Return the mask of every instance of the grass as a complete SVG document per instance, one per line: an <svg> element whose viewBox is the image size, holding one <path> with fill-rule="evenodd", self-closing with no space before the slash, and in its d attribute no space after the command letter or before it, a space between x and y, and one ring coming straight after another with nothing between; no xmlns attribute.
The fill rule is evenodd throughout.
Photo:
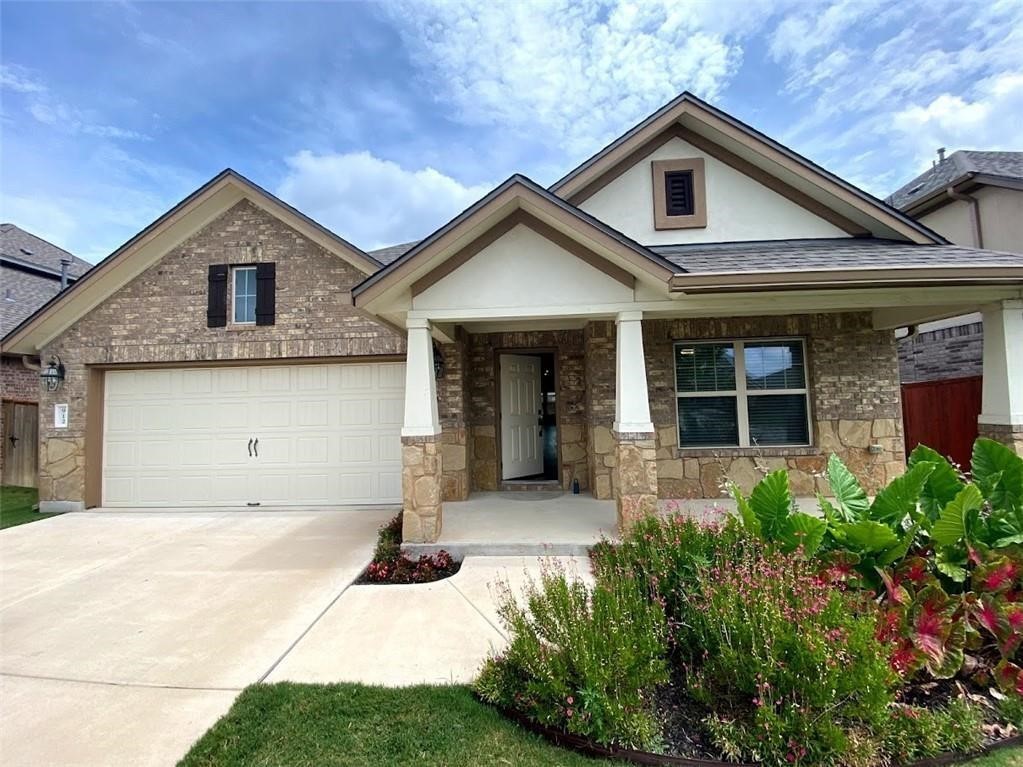
<svg viewBox="0 0 1023 767"><path fill-rule="evenodd" d="M612 763L589 759L552 745L509 722L492 709L477 702L465 686L423 686L395 689L350 684L316 685L283 683L254 685L242 692L230 711L197 742L178 767L331 767L335 765L487 765L593 767ZM974 767L1020 767L1023 763L1023 749L1012 748L970 763Z"/></svg>
<svg viewBox="0 0 1023 767"><path fill-rule="evenodd" d="M54 516L57 514L43 514L33 511L33 507L38 501L38 492L36 488L12 486L0 486L0 529L11 527Z"/></svg>

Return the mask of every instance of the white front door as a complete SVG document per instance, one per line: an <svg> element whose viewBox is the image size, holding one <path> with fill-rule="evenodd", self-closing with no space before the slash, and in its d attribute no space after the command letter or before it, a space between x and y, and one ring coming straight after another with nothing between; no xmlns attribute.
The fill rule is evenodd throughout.
<svg viewBox="0 0 1023 767"><path fill-rule="evenodd" d="M507 354L501 354L500 361L502 479L511 479L541 474L543 470L543 458L541 428L541 361L539 357Z"/></svg>

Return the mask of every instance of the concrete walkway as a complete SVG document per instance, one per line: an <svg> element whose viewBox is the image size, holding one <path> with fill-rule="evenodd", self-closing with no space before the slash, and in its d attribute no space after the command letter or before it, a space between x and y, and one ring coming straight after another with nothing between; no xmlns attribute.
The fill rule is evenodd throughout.
<svg viewBox="0 0 1023 767"><path fill-rule="evenodd" d="M0 532L0 763L7 765L171 765L228 709L241 688L259 681L355 681L394 685L469 681L486 654L504 643L490 585L505 578L516 588L541 569L537 558L468 558L456 577L432 584L413 586L349 586L371 557L377 529L393 515L394 510L367 509L339 511L92 512L60 516ZM588 574L587 561L567 560L569 569Z"/></svg>

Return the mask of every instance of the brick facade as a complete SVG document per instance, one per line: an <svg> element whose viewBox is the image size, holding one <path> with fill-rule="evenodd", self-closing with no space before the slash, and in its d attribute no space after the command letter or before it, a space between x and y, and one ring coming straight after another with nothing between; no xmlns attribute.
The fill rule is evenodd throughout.
<svg viewBox="0 0 1023 767"><path fill-rule="evenodd" d="M103 406L88 401L88 366L121 363L136 363L362 357L374 355L405 355L405 337L352 306L350 289L366 276L343 259L327 251L250 202L243 200L177 247L74 324L43 351L42 358L59 353L67 369L66 381L57 392L40 394L41 413L52 413L53 403L69 403L69 428L54 430L51 418L40 418L40 500L83 501L84 495L86 417L90 408ZM276 262L276 318L273 326L206 327L208 268L210 264Z"/></svg>
<svg viewBox="0 0 1023 767"><path fill-rule="evenodd" d="M926 332L899 340L898 348L901 382L910 383L983 375L983 322L975 322Z"/></svg>

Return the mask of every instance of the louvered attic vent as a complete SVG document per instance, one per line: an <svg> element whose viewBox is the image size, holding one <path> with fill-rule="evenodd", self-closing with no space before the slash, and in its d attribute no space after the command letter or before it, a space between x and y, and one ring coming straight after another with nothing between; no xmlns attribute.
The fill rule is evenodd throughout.
<svg viewBox="0 0 1023 767"><path fill-rule="evenodd" d="M693 175L692 171L672 171L664 173L666 212L668 216L690 216L694 214L694 194Z"/></svg>

